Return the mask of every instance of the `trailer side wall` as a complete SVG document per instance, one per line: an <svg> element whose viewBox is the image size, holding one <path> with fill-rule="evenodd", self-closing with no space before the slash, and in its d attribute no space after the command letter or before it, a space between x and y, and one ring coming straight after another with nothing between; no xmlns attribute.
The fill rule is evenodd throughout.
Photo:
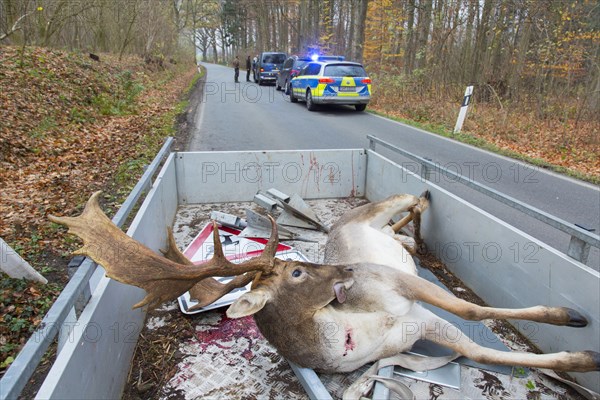
<svg viewBox="0 0 600 400"><path fill-rule="evenodd" d="M275 188L290 195L296 193L306 199L330 198L364 196L366 157L365 149L352 150L275 151L263 152L259 151L209 152L189 152L177 154L177 185L181 204L244 201L251 201L257 192Z"/></svg>
<svg viewBox="0 0 600 400"><path fill-rule="evenodd" d="M103 276L96 287L88 304L73 327L73 331L57 358L36 397L38 399L79 399L83 397L97 399L113 399L120 398L130 369L130 364L139 334L143 328L145 313L143 309L131 310L132 306L143 298L145 293L142 289L123 284ZM165 247L167 227L171 227L177 208L177 190L176 185L174 155L171 155L149 192L129 228L128 234L154 251Z"/></svg>
<svg viewBox="0 0 600 400"><path fill-rule="evenodd" d="M586 328L576 328L561 327L524 321L510 321L514 326L534 344L544 352L554 352L566 350L600 350L600 277L598 273L506 223L403 168L375 152L368 151L366 198L371 201L377 201L396 193L407 193L418 194L427 188L431 193L431 206L423 216L422 231L429 250L434 252L458 278L490 305L495 307L518 308L537 305L564 306L573 308L583 313L590 322ZM600 372L573 374L584 386L600 392Z"/></svg>

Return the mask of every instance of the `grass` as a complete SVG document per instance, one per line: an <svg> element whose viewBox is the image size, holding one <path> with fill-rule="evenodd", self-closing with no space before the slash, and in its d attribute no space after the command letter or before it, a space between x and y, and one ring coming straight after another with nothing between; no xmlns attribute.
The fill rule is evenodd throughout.
<svg viewBox="0 0 600 400"><path fill-rule="evenodd" d="M198 81L204 74L205 69L201 69L201 73L194 76L183 92L182 99L174 107L167 111L153 117L156 120L151 124L152 128L136 147L136 152L139 156L131 159L120 165L115 173L113 185L116 188L115 193L123 197L127 195L136 183L138 178L142 175L147 165L151 162L162 145L166 137L176 135L176 124L177 116L185 111L189 103L188 97ZM163 77L159 80L150 84L153 88L158 90L169 83L177 74L173 71L166 71ZM135 99L138 93L134 93L131 99ZM128 85L127 88L132 88L136 85ZM116 197L108 200L117 201Z"/></svg>
<svg viewBox="0 0 600 400"><path fill-rule="evenodd" d="M60 285L56 283L49 283L45 285L35 284L24 280L5 277L0 280L0 304L3 304L7 312L1 317L5 329L15 335L28 336L33 332L39 323L40 315L44 315L49 309L53 302L54 297L60 292ZM0 347L0 368L4 368L10 364L14 359L14 353L21 345L14 342L5 342Z"/></svg>
<svg viewBox="0 0 600 400"><path fill-rule="evenodd" d="M541 168L566 175L576 179L592 183L597 185L600 184L600 177L588 174L561 166L552 164L542 159L532 157L507 149L502 148L484 139L465 133L454 133L443 125L416 121L408 119L396 117L382 112L370 109L369 112L417 128L479 148L504 156L525 162Z"/></svg>
<svg viewBox="0 0 600 400"><path fill-rule="evenodd" d="M135 112L135 101L138 95L144 91L144 86L140 83L133 79L133 75L131 71L126 70L118 75L119 86L119 90L113 93L102 93L94 97L92 102L98 109L101 115L110 116L118 116L127 115Z"/></svg>
<svg viewBox="0 0 600 400"><path fill-rule="evenodd" d="M206 71L205 67L200 67L200 72L194 76L190 83L184 92L184 99L178 103L173 111L174 115L171 116L174 117L184 112L187 108L189 104L189 97L191 93L195 87L198 81L205 75Z"/></svg>

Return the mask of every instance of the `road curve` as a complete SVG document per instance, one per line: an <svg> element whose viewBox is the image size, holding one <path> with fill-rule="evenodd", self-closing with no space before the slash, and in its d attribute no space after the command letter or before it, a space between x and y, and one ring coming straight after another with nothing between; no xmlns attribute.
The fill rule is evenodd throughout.
<svg viewBox="0 0 600 400"><path fill-rule="evenodd" d="M215 64L201 64L207 68L206 85L194 119L195 129L187 149L193 151L317 149L368 148L367 134L371 134L415 154L438 163L490 187L567 221L600 232L600 189L596 186L549 172L543 169L485 151L397 122L365 112L356 112L353 107L342 106L324 107L315 112L307 111L304 103L290 103L289 98L272 86L259 86L252 82L245 82L245 71L240 71L241 82L237 84L233 82L233 69ZM527 233L564 252L568 248L569 236L497 202L444 176L433 175L432 181ZM592 248L588 264L597 270L600 259L598 249ZM417 168L416 164L378 149L381 153L410 168Z"/></svg>

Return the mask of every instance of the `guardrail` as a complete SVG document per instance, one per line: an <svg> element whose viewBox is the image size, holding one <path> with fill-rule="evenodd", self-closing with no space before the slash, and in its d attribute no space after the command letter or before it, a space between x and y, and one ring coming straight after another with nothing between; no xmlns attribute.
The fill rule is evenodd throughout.
<svg viewBox="0 0 600 400"><path fill-rule="evenodd" d="M570 223L543 211L477 182L471 179L450 170L422 157L416 155L371 135L366 135L369 142L369 148L374 151L377 144L394 152L402 155L420 164L421 168L421 178L428 181L432 172L442 173L471 188L538 220L543 222L571 236L567 254L572 258L585 264L588 258L590 247L600 248L600 236L592 233L574 224Z"/></svg>
<svg viewBox="0 0 600 400"><path fill-rule="evenodd" d="M76 320L75 305L80 302L87 303L91 296L90 279L98 266L90 259L86 258L72 277L54 303L36 330L19 353L0 381L0 399L16 399L20 394L34 372L48 348L57 335L59 336L59 353L61 348L61 337L67 337L72 325L64 322L72 322ZM137 202L152 183L152 178L157 171L164 157L169 154L173 141L173 137L168 137L162 147L112 219L113 223L120 227L124 224Z"/></svg>

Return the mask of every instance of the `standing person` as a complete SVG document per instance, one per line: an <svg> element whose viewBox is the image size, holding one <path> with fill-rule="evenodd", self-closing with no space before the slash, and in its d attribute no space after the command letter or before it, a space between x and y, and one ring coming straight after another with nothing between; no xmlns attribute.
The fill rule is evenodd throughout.
<svg viewBox="0 0 600 400"><path fill-rule="evenodd" d="M251 60L249 55L247 56L246 65L247 72L246 77L246 81L249 82L250 82L250 78L251 64Z"/></svg>
<svg viewBox="0 0 600 400"><path fill-rule="evenodd" d="M234 71L235 71L234 75L234 79L236 83L238 83L240 62L238 56L236 56L233 62Z"/></svg>

